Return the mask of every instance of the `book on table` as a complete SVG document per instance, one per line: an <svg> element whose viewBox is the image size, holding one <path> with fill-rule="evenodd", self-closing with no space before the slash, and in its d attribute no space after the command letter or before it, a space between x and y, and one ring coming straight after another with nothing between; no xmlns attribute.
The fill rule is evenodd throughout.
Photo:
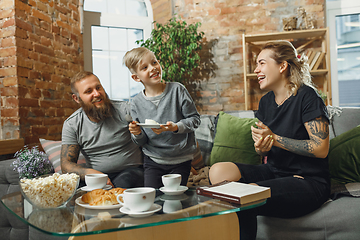
<svg viewBox="0 0 360 240"><path fill-rule="evenodd" d="M261 200L264 200L271 197L271 192L269 187L264 187L260 186L236 182L226 181L210 186L201 186L196 189L197 194L230 202L240 204L245 204Z"/></svg>

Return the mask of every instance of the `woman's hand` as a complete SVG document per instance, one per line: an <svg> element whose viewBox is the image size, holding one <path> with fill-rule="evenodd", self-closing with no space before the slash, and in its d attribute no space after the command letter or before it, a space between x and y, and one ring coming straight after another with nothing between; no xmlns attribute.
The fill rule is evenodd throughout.
<svg viewBox="0 0 360 240"><path fill-rule="evenodd" d="M261 138L254 143L254 145L255 149L258 154L263 156L267 154L271 149L273 145L274 141L274 138L273 140L272 135L269 135L264 138L261 137Z"/></svg>
<svg viewBox="0 0 360 240"><path fill-rule="evenodd" d="M251 125L252 137L255 142L262 138L264 139L266 136L271 135L273 137L274 137L274 133L264 124L260 121L256 123L257 128L256 128L252 126Z"/></svg>
<svg viewBox="0 0 360 240"><path fill-rule="evenodd" d="M159 134L163 132L169 131L174 132L178 131L178 126L174 123L170 121L169 121L164 125L160 125L160 128L153 128L151 129L155 132L153 133Z"/></svg>
<svg viewBox="0 0 360 240"><path fill-rule="evenodd" d="M134 134L132 135L137 135L141 134L141 127L138 125L136 124L139 122L135 121L133 121L129 123L129 129L130 133Z"/></svg>
<svg viewBox="0 0 360 240"><path fill-rule="evenodd" d="M255 149L258 154L263 156L267 154L268 151L270 151L274 143L273 133L266 125L259 121L257 124L256 122L257 128L256 128L252 126L251 125L252 137L254 141L254 145Z"/></svg>

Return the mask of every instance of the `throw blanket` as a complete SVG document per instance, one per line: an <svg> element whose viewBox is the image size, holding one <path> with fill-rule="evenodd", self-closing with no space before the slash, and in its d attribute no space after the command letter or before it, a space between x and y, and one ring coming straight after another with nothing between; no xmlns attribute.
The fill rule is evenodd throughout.
<svg viewBox="0 0 360 240"><path fill-rule="evenodd" d="M209 178L209 167L207 166L197 170L197 174L192 171L191 172L188 180L187 187L193 187L206 185L210 185Z"/></svg>

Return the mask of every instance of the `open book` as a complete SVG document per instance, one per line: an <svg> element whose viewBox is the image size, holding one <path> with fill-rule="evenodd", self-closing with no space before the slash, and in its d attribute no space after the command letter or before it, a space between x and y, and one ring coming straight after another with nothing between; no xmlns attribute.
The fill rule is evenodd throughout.
<svg viewBox="0 0 360 240"><path fill-rule="evenodd" d="M271 192L269 187L265 187L235 182L225 181L215 185L198 187L196 190L197 194L226 201L235 203L240 204L245 204L261 200L266 199L271 197Z"/></svg>

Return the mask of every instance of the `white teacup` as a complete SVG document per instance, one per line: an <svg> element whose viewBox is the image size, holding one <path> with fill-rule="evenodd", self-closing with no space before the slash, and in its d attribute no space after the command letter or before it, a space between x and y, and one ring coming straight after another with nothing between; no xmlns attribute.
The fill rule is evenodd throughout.
<svg viewBox="0 0 360 240"><path fill-rule="evenodd" d="M167 174L162 176L162 182L164 186L164 189L169 190L178 190L179 187L182 179L182 176L179 174Z"/></svg>
<svg viewBox="0 0 360 240"><path fill-rule="evenodd" d="M131 212L141 212L149 210L153 204L155 199L155 194L156 192L154 188L148 187L138 187L140 188L135 188L127 189L121 194L117 195L117 201L122 204L126 207L130 209ZM123 201L121 201L120 197L122 197Z"/></svg>
<svg viewBox="0 0 360 240"><path fill-rule="evenodd" d="M93 189L101 189L106 186L107 181L108 177L108 175L106 174L88 174L86 175L85 176L85 182L88 188Z"/></svg>

